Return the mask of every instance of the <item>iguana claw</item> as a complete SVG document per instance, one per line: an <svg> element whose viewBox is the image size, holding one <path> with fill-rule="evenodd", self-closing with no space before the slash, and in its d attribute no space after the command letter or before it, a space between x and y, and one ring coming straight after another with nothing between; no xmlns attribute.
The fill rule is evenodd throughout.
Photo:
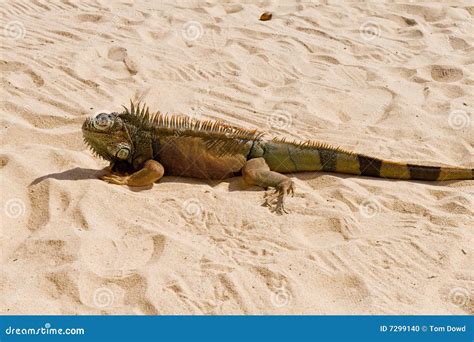
<svg viewBox="0 0 474 342"><path fill-rule="evenodd" d="M273 193L265 193L265 201L264 205L270 207L271 211L281 215L285 213L289 213L285 206L285 196L288 195L294 196L294 184L293 181L284 182L281 186L277 187Z"/></svg>
<svg viewBox="0 0 474 342"><path fill-rule="evenodd" d="M113 184L122 185L126 185L128 184L128 180L130 176L122 176L111 174L113 175L107 175L100 177L100 179L108 183Z"/></svg>

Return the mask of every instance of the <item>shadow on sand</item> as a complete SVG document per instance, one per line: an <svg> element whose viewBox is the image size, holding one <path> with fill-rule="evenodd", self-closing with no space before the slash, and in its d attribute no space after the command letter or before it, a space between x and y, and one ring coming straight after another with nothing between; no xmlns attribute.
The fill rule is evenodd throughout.
<svg viewBox="0 0 474 342"><path fill-rule="evenodd" d="M47 175L36 178L30 185L35 185L47 179L68 180L78 180L93 179L97 179L101 176L106 175L106 170L102 169L99 170L84 168L77 167L72 169L61 172L56 173L52 173Z"/></svg>

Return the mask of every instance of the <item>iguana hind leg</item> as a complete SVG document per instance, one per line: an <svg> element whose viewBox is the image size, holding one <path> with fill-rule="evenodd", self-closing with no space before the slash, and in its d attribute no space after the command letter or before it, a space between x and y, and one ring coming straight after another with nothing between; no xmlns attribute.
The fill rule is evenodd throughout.
<svg viewBox="0 0 474 342"><path fill-rule="evenodd" d="M266 188L271 187L275 188L275 192L272 194L266 195L266 200L265 205L270 206L272 210L280 214L287 213L285 206L285 196L289 194L294 195L294 183L290 178L282 174L270 170L270 169L266 162L263 158L255 158L247 161L242 169L243 180L248 184L260 186Z"/></svg>
<svg viewBox="0 0 474 342"><path fill-rule="evenodd" d="M122 175L112 174L100 177L103 180L109 183L121 185L126 185L134 187L140 187L152 185L156 181L163 177L164 173L164 169L162 165L158 162L154 160L148 160L141 169L135 172L130 175Z"/></svg>

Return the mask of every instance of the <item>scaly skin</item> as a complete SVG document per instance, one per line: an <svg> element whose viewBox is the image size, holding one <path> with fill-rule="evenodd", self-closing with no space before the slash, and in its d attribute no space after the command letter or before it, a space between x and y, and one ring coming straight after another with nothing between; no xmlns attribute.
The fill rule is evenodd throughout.
<svg viewBox="0 0 474 342"><path fill-rule="evenodd" d="M286 212L284 202L286 195L295 193L293 181L281 173L290 173L308 171L324 171L393 179L436 181L474 179L474 169L449 167L425 166L387 161L343 150L326 144L310 141L298 143L275 139L271 140L264 139L262 133L239 128L222 122L195 120L185 117L156 114L150 115L147 107L131 104L130 109L126 108L122 113L102 113L85 121L82 128L85 141L96 155L110 161L110 173L102 178L105 182L136 187L150 186L164 175L168 175L221 180L241 173L246 183L267 188L271 187L276 189L275 193L267 197L266 203L275 211L279 213Z"/></svg>

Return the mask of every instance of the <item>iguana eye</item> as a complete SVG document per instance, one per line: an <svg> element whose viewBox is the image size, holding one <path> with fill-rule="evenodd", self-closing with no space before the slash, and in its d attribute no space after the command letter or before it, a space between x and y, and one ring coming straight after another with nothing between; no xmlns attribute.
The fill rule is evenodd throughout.
<svg viewBox="0 0 474 342"><path fill-rule="evenodd" d="M123 160L123 159L127 159L130 153L130 149L127 147L122 147L117 151L116 156L116 157Z"/></svg>
<svg viewBox="0 0 474 342"><path fill-rule="evenodd" d="M104 113L100 113L94 118L93 123L93 124L95 128L100 130L104 130L111 127L113 124L113 119L111 114Z"/></svg>

